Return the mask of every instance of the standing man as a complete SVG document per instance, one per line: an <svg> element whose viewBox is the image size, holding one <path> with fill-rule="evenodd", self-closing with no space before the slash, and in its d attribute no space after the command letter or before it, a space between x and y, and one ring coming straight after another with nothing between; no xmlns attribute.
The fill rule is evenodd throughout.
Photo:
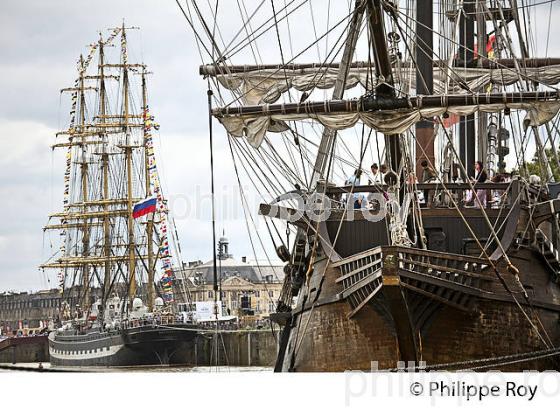
<svg viewBox="0 0 560 410"><path fill-rule="evenodd" d="M361 173L362 173L361 169L356 169L353 174L347 179L346 184L351 185L353 190L355 186L359 186L360 184ZM353 209L361 209L363 201L363 195L359 193L353 193L351 198L353 203Z"/></svg>
<svg viewBox="0 0 560 410"><path fill-rule="evenodd" d="M386 164L381 164L380 168L381 178L383 182L384 180L384 178L388 171L388 168Z"/></svg>
<svg viewBox="0 0 560 410"><path fill-rule="evenodd" d="M476 189L473 191L467 191L466 206L473 206L479 209L481 204L483 208L486 207L486 190L480 189ZM474 169L475 173L474 178L472 176L470 179L471 183L476 184L480 184L485 183L488 177L486 172L481 161L476 161L474 165ZM478 199L478 202L475 198L475 195Z"/></svg>
<svg viewBox="0 0 560 410"><path fill-rule="evenodd" d="M437 180L437 174L435 170L430 166L429 165L427 160L423 160L421 163L422 169L422 181L423 183L430 182Z"/></svg>
<svg viewBox="0 0 560 410"><path fill-rule="evenodd" d="M382 176L379 171L379 167L377 163L373 163L371 166L372 177L369 181L369 185L383 183L382 178Z"/></svg>
<svg viewBox="0 0 560 410"><path fill-rule="evenodd" d="M484 183L487 181L488 177L486 172L481 161L476 161L474 165L475 167L475 177L473 182L476 184ZM475 201L474 206L478 208L481 206L485 209L487 202L487 191L483 189L476 189L476 195L479 201Z"/></svg>

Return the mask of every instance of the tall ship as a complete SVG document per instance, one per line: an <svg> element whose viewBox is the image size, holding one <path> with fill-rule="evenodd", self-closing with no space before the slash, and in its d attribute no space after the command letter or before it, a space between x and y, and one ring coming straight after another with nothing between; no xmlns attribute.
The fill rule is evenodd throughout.
<svg viewBox="0 0 560 410"><path fill-rule="evenodd" d="M135 27L127 28L124 24L89 46L89 53L77 61L77 77L72 87L63 89L61 94L69 94L71 109L68 129L57 133L54 148L66 151L66 166L64 176L63 208L60 212L50 215L45 231L56 230L60 235L60 248L41 268L56 269L63 300L56 328L49 336L49 351L51 364L59 366L123 366L191 363L193 342L197 334L196 326L188 312L177 312L177 301L188 307L188 294L174 295L173 262L180 259L178 240L161 185L154 147L154 134L159 128L149 110L147 84L147 65L129 61L127 35Z"/></svg>
<svg viewBox="0 0 560 410"><path fill-rule="evenodd" d="M236 13L216 2L207 7L194 0L176 3L192 30L203 61L199 71L207 83L210 123L217 118L225 131L210 128L210 136L227 144L241 185L250 183L261 199L259 210L278 255L285 263L285 281L274 318L281 328L276 371L330 371L400 369L454 370L560 370L560 258L558 124L560 58L549 57L551 3L518 2L514 0L394 0L270 2L266 7L240 5ZM256 209L251 209L247 223L252 224ZM235 26L232 15L241 16Z"/></svg>

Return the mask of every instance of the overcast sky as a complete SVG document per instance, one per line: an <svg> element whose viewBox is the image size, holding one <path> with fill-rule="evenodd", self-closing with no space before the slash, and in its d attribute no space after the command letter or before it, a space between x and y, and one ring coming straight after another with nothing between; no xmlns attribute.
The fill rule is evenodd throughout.
<svg viewBox="0 0 560 410"><path fill-rule="evenodd" d="M49 214L61 210L64 166L63 153L53 153L49 147L54 141L54 133L68 125L68 107L60 97L59 88L71 86L75 75L75 62L79 54L88 52L86 46L97 39L97 33L120 24L124 17L128 25L141 26L141 32L130 34L131 60L146 62L154 74L149 79L150 107L161 126L159 142L156 147L168 197L176 198L175 214L185 260L209 259L211 252L211 227L208 217L209 201L202 198L202 209L197 216L190 213L186 219L186 209L191 208L197 199L208 196L209 184L206 84L198 75L199 56L192 34L174 1L122 0L24 0L1 0L0 5L0 180L0 290L33 290L56 286L53 275L43 274L37 267L57 249L42 231ZM218 127L216 149L218 207L235 210L235 215L219 216L218 229L224 229L231 242L230 249L237 257L246 256L253 258L238 198L232 163L222 129ZM314 0L315 9L306 8L305 14L293 14L291 37L300 49L311 42L309 35L313 23L325 25L324 20L342 17L348 8L348 1L333 2ZM226 9L237 2L229 0L221 2L221 24L226 39L239 28L240 20ZM277 62L277 49L266 46L266 39L261 49L264 62ZM549 5L543 7L541 32L547 28ZM551 40L548 54L552 56L559 46ZM537 46L542 50L545 46L545 40L540 33ZM559 10L554 6L552 22L558 22ZM552 39L559 35L557 24L552 24ZM316 23L309 19L312 11L317 18ZM263 258L263 251L257 248L258 257ZM330 17L326 4L332 4ZM267 242L268 251L273 247Z"/></svg>
<svg viewBox="0 0 560 410"><path fill-rule="evenodd" d="M154 73L149 80L151 110L161 125L158 155L168 197L179 196L177 223L185 259L208 259L212 248L209 218L180 218L186 208L184 199L207 194L209 190L208 146L205 83L198 76L199 57L190 32L174 1L81 1L77 0L27 1L2 0L0 4L0 140L1 147L0 203L0 290L29 290L55 286L54 272L47 276L36 268L56 250L48 235L43 236L42 227L46 224L48 214L61 210L64 166L64 153L53 153L49 147L54 141L54 132L67 126L69 107L60 97L59 88L71 86L76 75L75 62L80 53L86 53L88 44L95 41L100 30L108 34L106 29L120 24L125 17L128 25L140 26L142 31L130 33L130 60L143 60ZM238 218L218 223L218 229L225 230L231 241L231 251L238 257L252 255L247 244L244 221ZM229 157L224 144L218 141L216 163L220 164L217 175L218 192L235 188L234 180L223 177L231 174ZM223 195L235 198L237 194L233 191Z"/></svg>

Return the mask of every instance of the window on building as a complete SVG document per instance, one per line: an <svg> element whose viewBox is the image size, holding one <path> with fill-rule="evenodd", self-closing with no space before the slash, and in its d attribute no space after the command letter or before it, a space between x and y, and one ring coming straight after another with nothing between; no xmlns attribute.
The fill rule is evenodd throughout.
<svg viewBox="0 0 560 410"><path fill-rule="evenodd" d="M260 297L260 291L257 290L253 293L255 293L255 297L258 297L256 298Z"/></svg>
<svg viewBox="0 0 560 410"><path fill-rule="evenodd" d="M245 295L241 297L241 308L244 309L250 309L251 307L251 298L248 296Z"/></svg>
<svg viewBox="0 0 560 410"><path fill-rule="evenodd" d="M210 299L214 297L213 291L208 291L208 298L210 298Z"/></svg>
<svg viewBox="0 0 560 410"><path fill-rule="evenodd" d="M270 297L274 297L274 291L273 290L269 290L268 293Z"/></svg>

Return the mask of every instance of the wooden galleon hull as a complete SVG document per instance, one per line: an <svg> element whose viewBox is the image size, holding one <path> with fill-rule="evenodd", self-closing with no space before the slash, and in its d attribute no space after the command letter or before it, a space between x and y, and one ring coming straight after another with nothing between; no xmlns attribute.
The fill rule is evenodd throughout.
<svg viewBox="0 0 560 410"><path fill-rule="evenodd" d="M305 286L301 289L299 300L284 336L287 341L285 353L278 358L277 370L308 372L338 372L349 370L395 369L401 361L409 364L423 362L428 366L465 362L457 365L442 367L441 371L462 369L511 371L534 370L560 370L558 356L527 360L523 353L541 352L552 346L560 346L560 289L549 269L532 248L522 246L508 252L509 259L519 271L518 276L501 261L497 263L497 272L480 258L395 247L380 247L328 264L326 256L316 262ZM520 282L527 292L527 300L523 295ZM501 357L499 365L492 362Z"/></svg>

